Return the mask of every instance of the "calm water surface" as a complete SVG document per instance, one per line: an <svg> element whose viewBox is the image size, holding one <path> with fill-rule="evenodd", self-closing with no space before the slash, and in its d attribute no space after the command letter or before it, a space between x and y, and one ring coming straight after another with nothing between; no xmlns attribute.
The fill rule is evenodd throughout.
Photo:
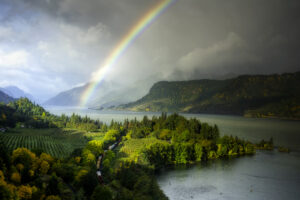
<svg viewBox="0 0 300 200"><path fill-rule="evenodd" d="M236 158L227 160L217 160L204 164L199 164L188 167L162 171L157 177L158 182L161 188L171 200L185 200L204 199L211 200L216 199L225 200L279 200L283 199L296 200L300 199L300 122L274 119L257 119L234 116L222 115L188 114L182 114L188 118L196 118L203 122L211 124L217 124L222 135L226 134L240 137L255 142L273 137L275 145L282 145L290 148L294 151L289 154L283 153L279 153L275 150L270 152L268 151L258 151L256 155ZM47 110L54 114L59 115L63 113L69 115L76 113L84 116L86 115L94 119L98 119L108 124L113 119L116 121L122 121L125 119L142 119L144 115L151 117L160 115L160 113L144 112L102 111L84 109L57 107L48 107Z"/></svg>
<svg viewBox="0 0 300 200"><path fill-rule="evenodd" d="M231 135L246 139L252 142L257 142L263 139L270 139L272 136L276 145L281 145L289 147L294 150L300 151L300 121L293 121L273 119L264 119L246 118L238 116L220 115L194 114L181 114L188 118L197 118L202 122L206 122L210 124L217 124L219 128L222 135ZM86 109L82 109L71 107L46 107L47 110L54 114L60 115L64 113L65 114L70 116L73 112L83 116L87 115L93 119L98 119L106 123L110 123L113 118L116 121L122 121L125 119L132 119L136 118L140 120L146 115L150 118L153 116L160 116L162 113L150 112L141 112L119 111L102 111Z"/></svg>
<svg viewBox="0 0 300 200"><path fill-rule="evenodd" d="M188 168L177 169L168 171L164 171L157 177L159 185L166 195L172 200L202 199L209 200L286 200L299 200L300 196L300 155L296 153L285 154L274 151L270 152L260 151L256 155L248 157L243 157L227 160L218 160L212 161L206 164L199 164Z"/></svg>

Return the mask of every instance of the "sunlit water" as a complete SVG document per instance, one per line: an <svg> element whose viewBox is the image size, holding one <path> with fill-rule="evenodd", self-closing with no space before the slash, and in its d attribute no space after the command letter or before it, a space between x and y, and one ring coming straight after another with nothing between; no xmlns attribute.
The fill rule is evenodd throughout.
<svg viewBox="0 0 300 200"><path fill-rule="evenodd" d="M204 164L198 164L191 167L178 168L161 172L157 177L158 182L161 188L171 200L213 199L254 200L300 199L300 122L274 119L257 119L234 116L194 114L182 114L189 118L193 117L210 124L217 124L222 134L232 135L255 142L273 137L275 145L282 145L291 148L293 152L289 154L285 153L279 153L275 150L270 152L266 151L258 151L256 155L226 160L217 160ZM160 115L160 113L144 112L102 111L83 109L55 107L48 107L47 110L54 114L59 115L63 113L69 115L76 113L84 116L86 115L94 119L98 119L108 124L113 119L116 121L122 121L125 119L142 119L144 115L151 117Z"/></svg>

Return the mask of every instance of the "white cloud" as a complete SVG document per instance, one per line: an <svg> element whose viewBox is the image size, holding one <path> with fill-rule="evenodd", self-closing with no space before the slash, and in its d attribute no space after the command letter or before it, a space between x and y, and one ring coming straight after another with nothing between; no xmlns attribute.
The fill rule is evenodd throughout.
<svg viewBox="0 0 300 200"><path fill-rule="evenodd" d="M49 45L44 41L40 41L38 44L37 48L40 50L45 51L47 51L49 47Z"/></svg>
<svg viewBox="0 0 300 200"><path fill-rule="evenodd" d="M22 67L25 65L27 65L29 55L26 51L22 50L18 50L11 52L5 52L1 50L0 51L0 67Z"/></svg>
<svg viewBox="0 0 300 200"><path fill-rule="evenodd" d="M2 26L0 26L0 41L4 39L6 39L13 34L12 33L12 32L10 28Z"/></svg>
<svg viewBox="0 0 300 200"><path fill-rule="evenodd" d="M107 38L111 35L110 34L108 30L107 26L104 25L100 23L96 24L98 25L92 26L87 30L88 31L82 33L80 36L80 38L83 44L93 44L97 43L103 39Z"/></svg>

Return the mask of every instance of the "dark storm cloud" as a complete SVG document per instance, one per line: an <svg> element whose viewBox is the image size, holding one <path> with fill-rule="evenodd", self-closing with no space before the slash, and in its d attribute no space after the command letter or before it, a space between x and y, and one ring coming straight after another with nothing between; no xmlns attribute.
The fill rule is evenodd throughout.
<svg viewBox="0 0 300 200"><path fill-rule="evenodd" d="M51 16L64 20L68 23L75 24L78 26L86 28L97 24L100 22L104 24L108 24L113 31L118 31L118 32L126 30L129 26L133 25L135 21L153 5L159 1L157 0L144 1L136 0L128 0L124 1L118 0L84 0L86 1L78 0L21 0L26 8L33 11L43 12ZM18 1L20 0L15 0L15 5Z"/></svg>
<svg viewBox="0 0 300 200"><path fill-rule="evenodd" d="M153 83L160 80L182 80L202 78L215 78L248 73L252 74L292 72L300 70L299 60L300 50L300 1L296 0L189 0L179 0L169 8L140 35L111 69L106 77L107 81L116 81L125 87L137 83L145 93ZM61 86L59 90L69 89L75 85L89 81L92 73L98 69L105 58L122 37L146 11L158 2L158 0L61 0L0 0L0 59L0 74L6 74L8 78L0 82L0 84L11 84L15 82L29 90L33 90L45 98L51 96L59 91L52 85L58 82ZM32 80L36 79L44 82L38 88Z"/></svg>
<svg viewBox="0 0 300 200"><path fill-rule="evenodd" d="M193 5L192 11L195 21L186 26L186 30L194 30L192 34L188 33L187 38L190 35L195 44L187 54L181 58L187 60L186 65L190 60L193 70L200 72L202 68L211 73L233 73L272 73L299 70L299 59L296 55L300 54L299 38L298 38L300 27L299 1L283 1L279 0L275 1L221 1L202 1L197 5ZM195 31L199 36L200 40L195 39Z"/></svg>

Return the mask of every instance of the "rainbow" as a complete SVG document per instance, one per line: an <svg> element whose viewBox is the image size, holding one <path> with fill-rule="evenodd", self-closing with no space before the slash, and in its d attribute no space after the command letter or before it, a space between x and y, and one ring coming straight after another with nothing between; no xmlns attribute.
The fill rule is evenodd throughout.
<svg viewBox="0 0 300 200"><path fill-rule="evenodd" d="M177 0L160 0L157 4L148 11L127 33L116 46L111 52L99 69L94 75L91 81L87 86L84 92L82 93L80 101L80 107L85 107L87 103L94 91L97 86L101 83L105 76L107 72L117 61L120 57L126 50L145 29L156 19L173 3Z"/></svg>

